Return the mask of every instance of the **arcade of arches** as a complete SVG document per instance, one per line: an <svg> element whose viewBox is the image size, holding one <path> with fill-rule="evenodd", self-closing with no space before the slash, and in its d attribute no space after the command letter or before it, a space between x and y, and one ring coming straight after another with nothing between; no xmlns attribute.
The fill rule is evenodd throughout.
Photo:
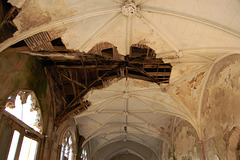
<svg viewBox="0 0 240 160"><path fill-rule="evenodd" d="M221 1L217 0L76 0L1 0L0 5L0 149L0 159L29 159L52 160L57 159L66 160L177 160L217 160L221 159L236 160L240 159L240 44L240 0Z"/></svg>

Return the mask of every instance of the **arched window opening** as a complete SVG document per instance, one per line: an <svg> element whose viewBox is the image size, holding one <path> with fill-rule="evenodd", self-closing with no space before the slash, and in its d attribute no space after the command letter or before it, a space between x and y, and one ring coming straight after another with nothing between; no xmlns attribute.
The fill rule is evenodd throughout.
<svg viewBox="0 0 240 160"><path fill-rule="evenodd" d="M21 91L8 97L7 101L5 105L5 111L2 112L2 116L0 118L0 146L5 146L1 149L5 150L2 152L0 152L0 159L8 159L6 160L16 159L33 160L39 158L40 150L40 144L43 138L42 131L42 127L41 110L37 99L33 91L25 90L27 91Z"/></svg>
<svg viewBox="0 0 240 160"><path fill-rule="evenodd" d="M71 131L67 131L64 136L62 143L61 152L60 160L73 160L73 141L72 136L70 132Z"/></svg>
<svg viewBox="0 0 240 160"><path fill-rule="evenodd" d="M13 98L12 97L11 95L8 99L9 100L6 104L6 106L5 110L7 111L20 120L36 131L42 133L41 113L40 109L39 104L35 95L33 92L25 91L20 91L16 96L14 103L14 105L12 101L9 101Z"/></svg>
<svg viewBox="0 0 240 160"><path fill-rule="evenodd" d="M87 152L86 148L83 148L82 152L81 157L82 160L87 160Z"/></svg>

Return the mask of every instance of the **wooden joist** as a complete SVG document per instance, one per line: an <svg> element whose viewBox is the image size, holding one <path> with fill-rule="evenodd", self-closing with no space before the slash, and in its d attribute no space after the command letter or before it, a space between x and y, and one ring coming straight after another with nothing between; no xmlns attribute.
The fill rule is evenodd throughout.
<svg viewBox="0 0 240 160"><path fill-rule="evenodd" d="M156 77L161 76L170 76L171 73L169 72L148 72L145 74L152 76L158 76Z"/></svg>
<svg viewBox="0 0 240 160"><path fill-rule="evenodd" d="M62 73L59 73L59 75L60 75L68 80L72 83L74 83L81 87L86 88L88 88L86 86L79 82L73 79L68 77Z"/></svg>
<svg viewBox="0 0 240 160"><path fill-rule="evenodd" d="M90 84L89 83L88 87L83 90L76 96L75 96L73 100L69 103L68 104L58 116L55 121L56 125L57 124L61 122L65 119L75 111L81 108L75 106L80 106L77 104L84 104L86 103L82 102L81 98L83 95L85 93L91 89L94 85L95 84L99 81L103 79L105 79L103 78L112 72L113 71L109 71L105 73L102 76L95 80ZM89 101L87 105L90 105ZM69 111L70 110L72 111Z"/></svg>
<svg viewBox="0 0 240 160"><path fill-rule="evenodd" d="M173 66L160 64L159 65L157 64L146 64L142 67L145 68L170 68L171 70L172 67Z"/></svg>
<svg viewBox="0 0 240 160"><path fill-rule="evenodd" d="M57 114L55 121L56 125L62 122L70 116L71 114L83 111L91 103L85 103L82 98L91 88L100 88L105 87L104 83L111 79L128 77L145 80L159 84L164 83L168 83L170 78L171 70L172 66L170 64L166 64L159 58L142 58L125 57L125 60L110 60L106 58L102 57L98 55L89 55L77 53L71 53L70 57L76 56L77 58L65 60L63 59L59 59L55 61L45 57L43 60L44 64L49 67L50 72L52 79L56 80L55 87L60 89L63 93L62 94L65 99L66 104L64 108L59 112ZM49 56L53 54L53 52L49 52L50 54ZM48 54L48 51L42 54ZM61 53L57 53L58 55L63 54ZM39 54L40 52L36 52Z"/></svg>
<svg viewBox="0 0 240 160"><path fill-rule="evenodd" d="M72 114L76 111L77 111L81 109L85 109L84 108L86 109L88 105L89 107L90 103L89 101L86 101L80 104L76 107L72 108L70 111L66 112L67 113L62 116L63 117L59 116L55 121L56 126L57 125L64 121L65 120Z"/></svg>
<svg viewBox="0 0 240 160"><path fill-rule="evenodd" d="M117 67L117 64L112 65L108 66L110 65L84 65L86 66L78 65L57 65L57 67L62 68L77 69L91 69L106 70L111 70L113 68Z"/></svg>

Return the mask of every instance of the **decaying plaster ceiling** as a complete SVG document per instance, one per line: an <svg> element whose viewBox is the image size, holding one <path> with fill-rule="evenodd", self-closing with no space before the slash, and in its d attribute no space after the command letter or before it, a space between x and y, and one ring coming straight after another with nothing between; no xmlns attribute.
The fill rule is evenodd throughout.
<svg viewBox="0 0 240 160"><path fill-rule="evenodd" d="M240 34L240 4L239 0L224 1L212 0L208 1L186 0L137 0L133 1L113 0L8 0L12 5L22 9L13 21L17 29L13 36L0 44L0 51L7 52L11 45L24 40L29 47L24 53L39 57L48 58L53 61L57 62L66 60L71 62L77 59L83 53L94 54L94 46L99 45L100 50L109 48L101 48L101 44L106 42L105 47L113 48L113 60L123 60L132 55L131 46L138 45L147 46L154 50L156 56L151 59L159 59L172 66L169 84L155 83L123 77L108 81L109 84L98 90L91 90L85 97L91 104L85 111L74 116L80 133L85 137L85 141L94 144L96 152L102 146L115 141L128 139L135 142L142 143L155 152L159 149L161 141L171 142L167 131L175 120L182 119L187 120L196 130L199 137L203 137L202 125L202 113L204 95L208 83L208 79L217 69L214 65L230 54L239 54ZM65 49L72 52L53 52L64 48L57 49L49 43L60 37ZM233 64L230 68L235 71L237 66ZM50 52L36 52L39 50L47 50ZM75 83L69 74L71 82ZM149 143L143 142L147 139Z"/></svg>
<svg viewBox="0 0 240 160"><path fill-rule="evenodd" d="M91 102L91 107L86 111L74 117L79 129L79 133L86 138L82 145L84 145L91 140L96 144L92 148L93 153L103 146L110 143L123 140L124 141L131 140L147 146L149 148L153 150L153 152L158 153L160 141L170 142L168 134L171 132L174 115L188 120L184 111L181 111L179 107L168 94L161 90L157 84L151 83L145 81L128 78L124 78L102 90L95 90L88 93L84 98Z"/></svg>

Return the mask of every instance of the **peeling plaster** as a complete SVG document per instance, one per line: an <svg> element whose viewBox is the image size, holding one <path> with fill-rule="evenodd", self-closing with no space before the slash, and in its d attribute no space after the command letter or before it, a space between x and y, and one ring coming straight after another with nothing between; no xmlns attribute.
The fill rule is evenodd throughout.
<svg viewBox="0 0 240 160"><path fill-rule="evenodd" d="M199 74L190 81L189 84L191 87L191 88L196 89L197 89L197 88L201 83L202 79L204 78L204 74L206 73L202 72Z"/></svg>
<svg viewBox="0 0 240 160"><path fill-rule="evenodd" d="M175 143L176 151L178 155L177 157L180 157L193 149L195 144L195 137L191 135L188 135L187 130L188 132L188 127L183 127L181 132L179 134L177 138L176 139Z"/></svg>
<svg viewBox="0 0 240 160"><path fill-rule="evenodd" d="M174 134L174 154L177 158L178 159L187 160L189 159L196 160L200 159L201 155L201 151L199 143L199 139L196 132L192 126L188 123L185 121L181 121L179 125L177 126L176 126Z"/></svg>
<svg viewBox="0 0 240 160"><path fill-rule="evenodd" d="M199 102L200 98L200 96L202 88L201 86L203 85L202 81L204 77L205 72L202 72L198 74L197 75L190 79L189 78L184 80L183 82L177 85L176 85L175 89L174 93L175 91L176 96L180 98L188 109L193 113L193 115L197 117L198 107Z"/></svg>
<svg viewBox="0 0 240 160"><path fill-rule="evenodd" d="M134 82L134 86L142 88L146 87L150 87L149 86L151 83L152 82L142 81L135 80Z"/></svg>
<svg viewBox="0 0 240 160"><path fill-rule="evenodd" d="M225 138L227 139L225 139L227 143L227 159L237 159L238 157L236 156L237 154L236 155L237 147L239 152L238 144L239 146L240 134L240 129L238 128L233 128L230 132L229 130L228 137Z"/></svg>
<svg viewBox="0 0 240 160"><path fill-rule="evenodd" d="M201 112L203 128L204 128L203 133L206 140L211 139L214 141L214 145L210 146L214 148L221 160L222 159L226 158L227 154L226 147L228 142L223 141L224 135L230 131L234 127L239 127L240 121L239 100L240 94L239 90L240 82L240 74L239 70L240 60L240 55L231 55L219 61L213 68L206 86L202 103L202 110ZM213 153L209 154L212 155Z"/></svg>
<svg viewBox="0 0 240 160"><path fill-rule="evenodd" d="M36 27L43 24L51 21L51 19L50 15L48 11L43 11L40 9L38 4L32 1L28 1L23 5L22 10L13 21L15 25L16 25L18 30L14 35L15 36L22 32L29 30L31 28Z"/></svg>
<svg viewBox="0 0 240 160"><path fill-rule="evenodd" d="M234 159L234 149L239 136L239 131L232 132L232 128L239 127L240 121L239 99L240 95L240 74L239 70L240 62L240 56L232 55L221 60L214 66L204 90L201 115L202 119L203 135L208 159L227 159ZM204 70L187 77L191 72L199 67L195 64L201 64L206 65L210 61L199 58L193 58L184 53L183 58L178 58L171 47L165 42L163 37L159 36L155 30L135 17L131 26L133 29L132 33L127 31L127 25L125 17L121 17L120 21L113 25L98 36L82 50L87 51L96 44L103 41L108 41L118 47L119 53L125 55L128 49L127 45L138 43L147 45L155 50L159 57L163 57L165 62L171 62L174 67L171 79L180 78L180 82L172 86L173 93L180 99L193 115L197 117L198 106L202 89L202 84L206 75ZM196 18L193 22L186 19L178 18L182 15L163 15L146 13L150 20L160 29L166 26L169 31L164 33L170 33L174 35L174 40L183 43L179 48L188 51L192 48L202 51L206 54L205 50L215 49L220 51L227 50L231 47L239 47L239 33L234 31L239 29L238 16L233 19L233 23L229 24L228 20L235 15L239 15L239 4L237 0L229 5L232 10L224 15L226 20L219 19L219 14L208 14L211 13L217 13L222 8L212 9L210 4L202 10L201 15L197 12L191 12ZM16 36L27 31L33 29L31 33L40 32L42 28L34 30L35 27L75 15L109 7L120 6L111 1L107 1L89 0L85 1L69 0L33 0L21 1L9 0L12 4L23 8L14 21L18 29L14 36L11 40L15 40ZM28 62L24 56L16 57L15 58L7 57L1 57L0 70L1 82L0 84L1 96L0 102L1 104L9 93L19 88L26 88L31 87L38 91L42 94L47 90L46 85L42 90L37 87L40 87L33 84L40 80L36 77L32 79L32 76L39 67L30 64L27 68L24 64ZM44 27L54 32L58 37L63 37L63 43L70 49L79 49L79 46L91 37L92 33L105 23L95 23L100 21L107 20L109 15L105 16L99 16L98 18L89 20L71 21L71 19L65 19L56 30L52 30L51 26ZM186 126L178 126L180 129L176 133L176 154L183 158L190 158L188 152L196 153L190 147L196 147L197 137L191 134L188 134L192 127ZM190 4L183 7L177 2L172 6L172 1L168 1L164 4L154 1L149 1L149 6L168 8L179 11L188 14L192 8ZM135 81L134 86L139 88L150 87L150 84L143 82ZM207 26L201 21L201 17L213 20L213 26ZM228 25L227 32L223 32L216 27L225 27L217 24L221 21L223 25ZM218 53L210 54L204 56L213 60L218 57ZM109 86L114 83L114 80L105 82L104 87ZM191 62L195 67L188 67L185 63ZM6 46L11 45L11 41L2 46L2 50ZM167 129L161 126L154 126L166 131ZM177 69L180 65L175 64L181 64L186 68ZM223 137L228 134L232 135L226 139ZM97 26L89 30L89 26ZM172 127L170 122L170 126L166 125L168 129ZM179 143L187 145L182 147ZM163 93L161 100L165 98ZM200 51L197 55L201 56ZM198 2L200 4L206 2ZM32 68L36 69L32 72Z"/></svg>

